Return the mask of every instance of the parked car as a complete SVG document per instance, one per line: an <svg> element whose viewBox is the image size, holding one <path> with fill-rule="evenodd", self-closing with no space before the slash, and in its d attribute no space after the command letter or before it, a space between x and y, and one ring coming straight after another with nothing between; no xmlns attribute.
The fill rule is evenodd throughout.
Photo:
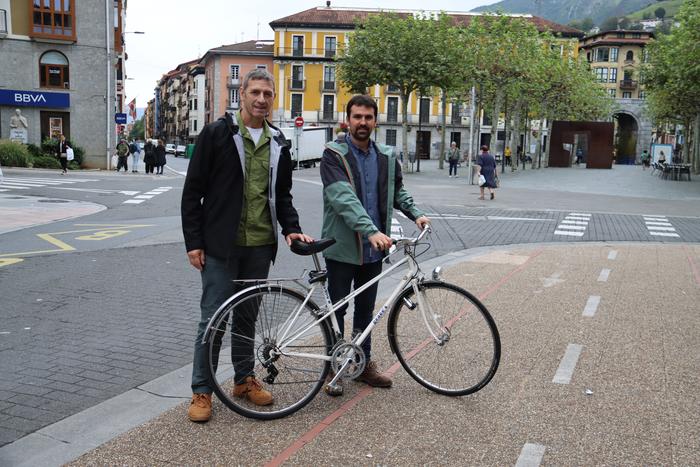
<svg viewBox="0 0 700 467"><path fill-rule="evenodd" d="M175 157L180 156L184 157L186 152L186 146L184 145L177 145L175 151Z"/></svg>
<svg viewBox="0 0 700 467"><path fill-rule="evenodd" d="M176 152L176 148L175 144L167 144L166 143L165 148L166 153L175 154Z"/></svg>

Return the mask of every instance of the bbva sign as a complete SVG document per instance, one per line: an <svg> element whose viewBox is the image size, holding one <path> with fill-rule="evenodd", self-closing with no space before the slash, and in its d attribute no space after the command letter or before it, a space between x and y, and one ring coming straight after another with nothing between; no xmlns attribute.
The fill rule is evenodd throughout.
<svg viewBox="0 0 700 467"><path fill-rule="evenodd" d="M41 92L18 90L0 89L0 105L22 106L27 107L62 108L70 108L70 93L48 92Z"/></svg>

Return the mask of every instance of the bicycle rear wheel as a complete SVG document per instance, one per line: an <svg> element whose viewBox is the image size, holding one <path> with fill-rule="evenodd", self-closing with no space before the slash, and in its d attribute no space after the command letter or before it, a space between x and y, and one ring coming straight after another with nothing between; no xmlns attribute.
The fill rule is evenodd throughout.
<svg viewBox="0 0 700 467"><path fill-rule="evenodd" d="M209 365L214 391L220 400L231 409L244 416L257 419L272 419L284 417L300 409L311 401L323 385L330 366L328 355L332 346L332 334L326 321L317 322L316 313L318 307L311 300L301 309L305 297L295 290L272 284L265 284L245 292L215 315L211 330L207 337ZM273 396L272 404L264 406L255 405L249 399L235 396L233 392L235 383L250 374L254 375ZM222 350L223 335L230 335L230 348ZM236 377L237 371L241 377Z"/></svg>
<svg viewBox="0 0 700 467"><path fill-rule="evenodd" d="M452 396L460 396L473 393L484 387L494 376L500 360L500 339L496 325L485 306L475 297L465 290L452 284L435 281L423 281L418 286L421 299L415 296L414 290L410 287L400 294L390 312L388 323L388 336L392 351L396 354L402 366L420 384L437 393ZM426 309L421 311L421 304L425 304Z"/></svg>

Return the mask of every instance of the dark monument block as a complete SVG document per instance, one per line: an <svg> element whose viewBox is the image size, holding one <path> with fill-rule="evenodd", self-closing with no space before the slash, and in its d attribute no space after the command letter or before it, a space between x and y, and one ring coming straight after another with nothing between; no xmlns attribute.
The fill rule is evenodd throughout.
<svg viewBox="0 0 700 467"><path fill-rule="evenodd" d="M588 148L586 158L586 168L600 168L611 169L613 160L614 122L589 122L553 121L552 132L550 142L549 167L570 167L572 162L572 156L569 151L565 150L563 145L568 143L573 146L576 135L585 135L588 142Z"/></svg>

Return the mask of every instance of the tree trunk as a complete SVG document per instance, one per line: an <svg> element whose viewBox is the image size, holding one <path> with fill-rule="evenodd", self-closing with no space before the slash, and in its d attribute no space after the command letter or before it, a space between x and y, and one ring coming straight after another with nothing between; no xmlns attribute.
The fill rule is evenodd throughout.
<svg viewBox="0 0 700 467"><path fill-rule="evenodd" d="M700 174L700 111L696 116L694 124L693 133L693 150L691 156L692 163L694 170L694 174Z"/></svg>
<svg viewBox="0 0 700 467"><path fill-rule="evenodd" d="M442 109L441 124L442 128L441 137L441 148L438 160L439 160L438 165L440 170L444 169L444 163L446 148L445 150L446 134L446 117L447 99L447 95L446 90L442 89Z"/></svg>
<svg viewBox="0 0 700 467"><path fill-rule="evenodd" d="M493 110L491 131L490 146L490 152L495 156L497 149L498 133L498 129L499 119L503 98L503 91L499 89L496 93L495 101Z"/></svg>
<svg viewBox="0 0 700 467"><path fill-rule="evenodd" d="M521 112L522 106L522 101L519 99L516 104L513 114L513 127L510 133L510 137L508 141L512 156L511 171L515 171L519 162L517 152L517 146L519 142Z"/></svg>
<svg viewBox="0 0 700 467"><path fill-rule="evenodd" d="M510 125L508 108L507 101L504 107L504 144L502 158L502 162L501 173L503 173L505 169L505 164L506 160L505 155L506 151L505 150L507 145L509 141Z"/></svg>
<svg viewBox="0 0 700 467"><path fill-rule="evenodd" d="M403 154L402 169L406 173L408 170L409 164L408 137L408 96L402 93L401 95L402 105L402 150Z"/></svg>

